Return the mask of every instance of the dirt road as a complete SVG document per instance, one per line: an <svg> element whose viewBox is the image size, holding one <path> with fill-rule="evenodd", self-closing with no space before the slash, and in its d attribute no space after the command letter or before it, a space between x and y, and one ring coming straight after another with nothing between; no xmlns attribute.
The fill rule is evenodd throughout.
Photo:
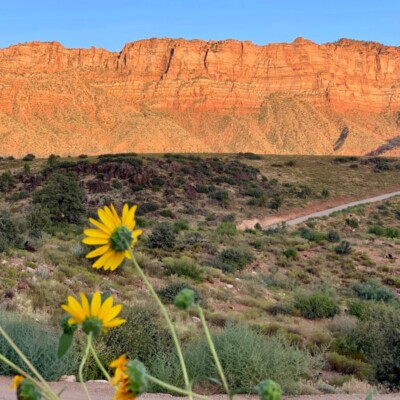
<svg viewBox="0 0 400 400"><path fill-rule="evenodd" d="M51 383L56 392L61 391L64 387L65 389L61 396L61 400L85 400L87 399L79 383L66 383ZM304 396L296 397L285 397L285 399L296 400L365 400L365 394L354 394L350 395L338 394L333 395ZM88 386L93 400L112 400L114 392L107 383L89 383ZM15 391L10 389L11 379L2 377L0 377L0 400L16 400ZM148 394L140 397L140 399L147 400L171 400L177 398L172 396L163 394ZM400 394L391 394L387 395L378 395L374 397L374 400L400 400ZM254 396L236 396L235 399L240 400L258 400L258 398ZM213 400L224 400L225 396L213 396Z"/></svg>
<svg viewBox="0 0 400 400"><path fill-rule="evenodd" d="M336 199L315 204L312 204L303 209L294 210L286 214L277 215L245 220L238 224L237 227L242 230L254 228L255 224L259 223L262 228L272 227L280 223L284 222L288 225L296 225L306 221L312 218L317 218L327 216L337 211L343 210L347 208L359 205L382 201L396 196L400 196L400 191L396 191L392 192L370 197L347 202L345 199Z"/></svg>

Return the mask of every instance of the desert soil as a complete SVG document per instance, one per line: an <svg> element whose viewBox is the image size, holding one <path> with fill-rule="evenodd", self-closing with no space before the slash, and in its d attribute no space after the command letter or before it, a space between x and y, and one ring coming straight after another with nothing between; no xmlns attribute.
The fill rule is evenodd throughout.
<svg viewBox="0 0 400 400"><path fill-rule="evenodd" d="M279 214L275 216L269 216L258 218L245 220L239 223L237 226L241 230L254 228L255 224L259 223L262 228L271 227L283 222L290 226L299 224L306 221L311 218L317 218L327 216L337 211L340 211L354 206L382 201L396 196L400 196L400 191L396 191L394 192L386 193L366 198L352 197L345 199L334 199L322 202L312 204L302 209L297 209L284 214Z"/></svg>
<svg viewBox="0 0 400 400"><path fill-rule="evenodd" d="M85 395L79 383L64 383L59 382L50 384L57 393L65 388L61 396L61 400L86 400ZM293 397L285 397L285 399L298 400L365 400L365 394L353 394L349 395L341 394L336 394L334 395L320 395ZM111 400L114 392L106 383L89 383L88 386L93 400ZM8 389L11 383L11 378L0 377L0 400L16 400L15 390ZM139 397L144 400L171 400L175 397L164 394L147 394ZM373 400L400 400L400 393L396 394L376 395ZM236 396L235 399L240 400L255 400L258 398L254 396ZM225 396L213 396L213 400L221 400L225 399Z"/></svg>

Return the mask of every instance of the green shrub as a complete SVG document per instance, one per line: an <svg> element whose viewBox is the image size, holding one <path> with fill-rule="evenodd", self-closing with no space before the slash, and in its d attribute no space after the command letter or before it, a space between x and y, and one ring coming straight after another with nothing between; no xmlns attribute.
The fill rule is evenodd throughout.
<svg viewBox="0 0 400 400"><path fill-rule="evenodd" d="M58 342L60 334L58 330L51 329L44 324L40 324L33 320L19 315L4 313L0 314L0 324L19 348L21 349L28 359L38 370L46 380L53 381L66 374L70 375L76 373L78 358L77 352L72 348L60 361L57 357ZM19 357L2 336L0 338L0 353L18 366L24 369L26 367ZM0 361L0 375L14 375L15 371L5 364Z"/></svg>
<svg viewBox="0 0 400 400"><path fill-rule="evenodd" d="M337 246L336 246L334 250L335 250L336 254L345 255L347 255L351 253L351 244L347 241L343 241Z"/></svg>
<svg viewBox="0 0 400 400"><path fill-rule="evenodd" d="M0 253L6 250L9 246L20 247L22 239L18 231L15 221L11 219L11 216L9 212L5 210L0 210Z"/></svg>
<svg viewBox="0 0 400 400"><path fill-rule="evenodd" d="M172 282L166 286L161 289L157 291L157 293L162 301L167 304L173 304L175 298L180 291L184 289L188 289L193 290L193 291L195 295L195 302L198 303L201 299L201 298L196 289L184 282Z"/></svg>
<svg viewBox="0 0 400 400"><path fill-rule="evenodd" d="M390 227L386 229L385 236L389 238L399 238L400 236L400 229L392 227Z"/></svg>
<svg viewBox="0 0 400 400"><path fill-rule="evenodd" d="M15 183L16 181L14 177L10 171L4 171L0 176L0 192L8 192L12 190L15 186Z"/></svg>
<svg viewBox="0 0 400 400"><path fill-rule="evenodd" d="M84 191L79 187L79 182L74 174L62 174L56 173L51 176L46 184L42 189L35 192L32 199L34 204L39 204L48 209L52 221L57 222L63 222L75 224L80 224L86 216L85 202L86 198Z"/></svg>
<svg viewBox="0 0 400 400"><path fill-rule="evenodd" d="M357 327L349 334L349 339L356 343L361 354L363 354L367 362L372 365L376 381L389 387L396 390L400 388L400 345L399 338L400 312L398 308L378 305L369 309L365 316L365 320L361 321Z"/></svg>
<svg viewBox="0 0 400 400"><path fill-rule="evenodd" d="M384 236L385 234L385 228L379 225L373 225L368 228L368 233L373 234L377 236Z"/></svg>
<svg viewBox="0 0 400 400"><path fill-rule="evenodd" d="M275 194L271 200L269 204L269 208L273 210L278 210L281 206L283 202L281 195L277 194ZM270 183L271 184L272 180Z"/></svg>
<svg viewBox="0 0 400 400"><path fill-rule="evenodd" d="M326 234L325 239L329 242L333 243L337 242L340 242L340 236L338 232L333 230L331 230Z"/></svg>
<svg viewBox="0 0 400 400"><path fill-rule="evenodd" d="M222 251L215 262L213 266L222 270L229 273L233 273L244 269L246 265L253 261L254 257L250 252L234 248L227 248Z"/></svg>
<svg viewBox="0 0 400 400"><path fill-rule="evenodd" d="M356 283L351 287L357 295L359 297L366 300L370 300L388 302L393 300L396 298L396 294L392 291L385 287L381 285L376 281L372 280L364 283Z"/></svg>
<svg viewBox="0 0 400 400"><path fill-rule="evenodd" d="M148 203L142 203L138 208L136 213L139 217L140 216L147 214L147 213L156 211L159 209L159 205L155 203L150 202Z"/></svg>
<svg viewBox="0 0 400 400"><path fill-rule="evenodd" d="M176 234L174 228L174 226L166 222L163 222L158 224L153 228L152 232L149 237L147 244L149 248L171 248L175 247L176 241Z"/></svg>
<svg viewBox="0 0 400 400"><path fill-rule="evenodd" d="M174 225L173 223L175 233L177 233L177 234L182 231L186 231L189 230L190 227L188 222L184 220L179 220L175 222L174 221Z"/></svg>
<svg viewBox="0 0 400 400"><path fill-rule="evenodd" d="M106 349L101 360L107 365L115 358L116 354L125 354L131 359L137 358L147 365L150 359L160 352L167 352L174 347L168 330L164 327L157 310L149 307L124 307L122 316L126 319L126 323L117 329L110 330L107 334L102 336L102 340L105 345ZM98 377L102 376L99 373Z"/></svg>
<svg viewBox="0 0 400 400"><path fill-rule="evenodd" d="M360 380L371 379L373 375L373 370L372 366L364 362L359 360L355 360L339 354L335 352L330 352L328 356L327 362L331 369L332 370L344 374L351 374Z"/></svg>
<svg viewBox="0 0 400 400"><path fill-rule="evenodd" d="M165 268L165 275L171 275L184 276L190 278L194 280L201 280L202 276L202 271L195 261L189 257L185 256L180 257L182 258L177 259L170 257L165 258L162 260Z"/></svg>
<svg viewBox="0 0 400 400"><path fill-rule="evenodd" d="M173 212L170 210L166 209L159 211L160 216L167 218L173 218L174 216Z"/></svg>
<svg viewBox="0 0 400 400"><path fill-rule="evenodd" d="M287 249L282 253L286 256L286 257L292 259L296 259L298 255L298 252L296 248L291 247Z"/></svg>
<svg viewBox="0 0 400 400"><path fill-rule="evenodd" d="M318 355L313 355L287 343L284 339L277 337L267 337L245 325L228 324L223 332L213 335L215 346L231 390L236 393L255 393L255 386L262 380L271 379L279 383L282 387L285 393L292 394L298 393L300 388L299 382L302 378L310 377L315 369L320 367L322 363L322 357ZM216 369L207 344L203 338L189 343L184 347L184 356L187 363L189 375L191 380L201 385L209 381L219 379ZM167 356L161 354L155 357L150 367L150 372L163 380L169 379L172 384L182 386L183 382L182 374L170 371L180 371L179 362L176 355L173 353ZM152 386L152 391L159 391L160 388Z"/></svg>
<svg viewBox="0 0 400 400"><path fill-rule="evenodd" d="M40 204L33 204L31 211L27 216L27 223L29 235L34 238L41 238L42 232L46 230L51 224L51 218L49 210L45 207Z"/></svg>
<svg viewBox="0 0 400 400"><path fill-rule="evenodd" d="M25 155L22 159L24 161L32 161L36 158L34 154L28 153L30 154Z"/></svg>
<svg viewBox="0 0 400 400"><path fill-rule="evenodd" d="M345 221L348 226L354 229L358 228L359 227L359 223L357 219L353 218L346 218Z"/></svg>
<svg viewBox="0 0 400 400"><path fill-rule="evenodd" d="M301 228L299 231L300 236L307 240L317 242L321 242L325 240L325 235L322 233L312 229L305 228Z"/></svg>
<svg viewBox="0 0 400 400"><path fill-rule="evenodd" d="M235 224L231 222L223 222L217 227L216 231L219 235L230 236L236 236L238 232Z"/></svg>
<svg viewBox="0 0 400 400"><path fill-rule="evenodd" d="M305 318L312 319L325 318L329 318L334 316L340 312L339 306L334 298L331 294L326 291L318 290L313 293L299 293L295 295L294 303L294 307L299 310L301 315Z"/></svg>
<svg viewBox="0 0 400 400"><path fill-rule="evenodd" d="M230 201L229 192L224 190L218 190L214 192L211 192L209 195L210 198L217 200L220 204L221 206L226 207L229 203Z"/></svg>
<svg viewBox="0 0 400 400"><path fill-rule="evenodd" d="M321 196L326 199L327 198L331 197L330 196L330 194L329 190L325 189L323 189L321 193Z"/></svg>

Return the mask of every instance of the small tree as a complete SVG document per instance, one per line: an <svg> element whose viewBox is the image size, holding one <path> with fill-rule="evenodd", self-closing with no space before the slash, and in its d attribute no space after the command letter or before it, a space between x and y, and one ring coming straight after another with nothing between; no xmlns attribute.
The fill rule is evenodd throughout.
<svg viewBox="0 0 400 400"><path fill-rule="evenodd" d="M173 225L163 222L155 226L150 236L149 235L148 246L150 248L172 248L175 246L176 238L176 234Z"/></svg>
<svg viewBox="0 0 400 400"><path fill-rule="evenodd" d="M14 188L15 183L15 179L10 171L9 170L4 172L0 176L0 192L8 192Z"/></svg>
<svg viewBox="0 0 400 400"><path fill-rule="evenodd" d="M41 204L34 204L30 213L27 217L28 228L29 230L29 235L34 238L41 238L42 234L46 227L48 227L51 223L51 218L49 210Z"/></svg>
<svg viewBox="0 0 400 400"><path fill-rule="evenodd" d="M57 173L52 175L45 186L41 190L37 191L33 194L33 204L40 204L49 210L50 217L53 222L80 223L86 214L86 210L84 204L86 197L84 191L80 188L78 180L74 174L69 174L65 175Z"/></svg>

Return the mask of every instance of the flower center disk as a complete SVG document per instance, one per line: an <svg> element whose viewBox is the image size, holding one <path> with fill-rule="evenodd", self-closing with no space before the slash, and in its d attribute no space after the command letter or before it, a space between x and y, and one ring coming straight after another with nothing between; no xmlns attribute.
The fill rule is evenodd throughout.
<svg viewBox="0 0 400 400"><path fill-rule="evenodd" d="M129 249L131 244L133 240L132 232L126 226L122 225L118 227L117 227L110 237L110 247L114 250L120 252L124 251Z"/></svg>

